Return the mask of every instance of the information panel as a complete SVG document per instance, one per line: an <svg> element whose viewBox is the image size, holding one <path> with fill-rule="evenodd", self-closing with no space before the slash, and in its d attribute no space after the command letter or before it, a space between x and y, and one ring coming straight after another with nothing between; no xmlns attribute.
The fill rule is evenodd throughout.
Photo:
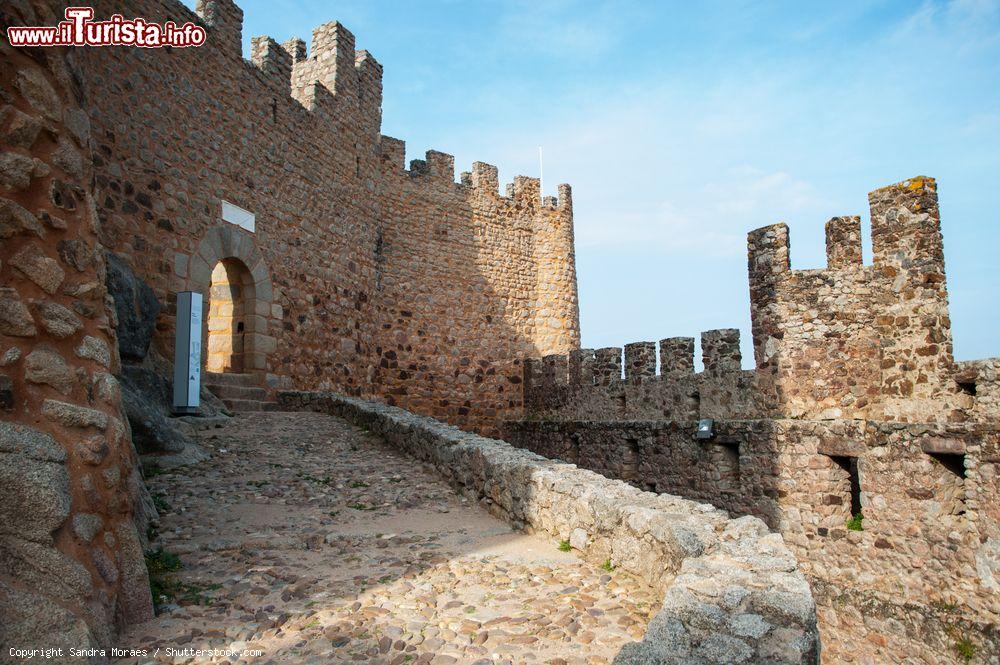
<svg viewBox="0 0 1000 665"><path fill-rule="evenodd" d="M197 292L178 292L177 297L177 311L174 368L173 407L176 413L190 413L198 410L200 393L201 340L203 308L203 295Z"/></svg>

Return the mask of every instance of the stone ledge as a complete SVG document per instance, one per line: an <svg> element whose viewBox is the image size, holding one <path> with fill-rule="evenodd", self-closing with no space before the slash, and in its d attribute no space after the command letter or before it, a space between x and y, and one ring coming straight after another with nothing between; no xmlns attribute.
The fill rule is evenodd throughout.
<svg viewBox="0 0 1000 665"><path fill-rule="evenodd" d="M638 576L665 593L663 608L652 620L643 641L626 646L615 663L818 663L820 650L815 605L808 583L779 535L770 533L762 521L752 517L729 519L726 513L710 506L672 496L649 493L581 469L390 406L331 393L290 391L277 394L282 408L326 412L366 428L415 457L434 464L449 481L477 498L486 509L518 528L545 532L571 543L585 558L597 562L609 561L618 568Z"/></svg>

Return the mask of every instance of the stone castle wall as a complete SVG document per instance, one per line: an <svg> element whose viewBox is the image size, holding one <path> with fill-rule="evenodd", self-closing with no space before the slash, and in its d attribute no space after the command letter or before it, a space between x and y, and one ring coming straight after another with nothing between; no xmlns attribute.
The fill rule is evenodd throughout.
<svg viewBox="0 0 1000 665"><path fill-rule="evenodd" d="M620 422L554 421L508 423L504 439L547 457L564 460L648 490L708 502L733 514L758 516L784 537L810 580L838 593L826 596L879 601L885 606L920 607L919 617L908 610L895 610L913 620L895 622L873 615L882 625L870 630L852 611L820 603L825 652L830 656L861 653L855 641L865 643L871 658L884 659L903 654L932 661L943 656L955 657L952 647L960 637L971 637L984 653L998 648L996 595L1000 588L1000 539L998 535L1000 432L994 426L967 424L925 426L861 421L731 420L715 422L715 436L709 440L696 439L697 421L642 421ZM859 508L864 517L861 531L848 530L847 522ZM892 651L863 637L868 632L898 644ZM852 466L859 484L857 496L852 496Z"/></svg>
<svg viewBox="0 0 1000 665"><path fill-rule="evenodd" d="M491 432L498 416L520 410L521 356L570 350L579 344L570 191L562 185L559 202L538 200L538 180L519 177L506 197L499 194L495 167L477 163L472 173L455 183L453 157L434 151L403 169L403 142L381 135L381 67L367 51L356 51L354 36L337 22L316 28L308 52L304 42L254 38L250 62L241 56L242 11L229 0L207 0L193 13L175 0L132 0L124 9L119 3L99 2L96 16L120 12L153 20L198 21L210 29L204 47L151 52L133 48L86 49L81 58L86 109L94 124L95 168L102 245L122 256L166 304L158 322L156 345L169 358L174 326L174 293L185 289L209 293L212 271L220 260L236 257L254 277L243 345L245 371L268 374L272 385L335 389L349 394L373 396L470 428ZM254 233L220 219L223 199L256 214Z"/></svg>
<svg viewBox="0 0 1000 665"><path fill-rule="evenodd" d="M433 151L403 169L403 142L381 135L381 67L340 23L317 28L309 54L301 41L254 40L250 62L241 57L242 10L228 0L201 2L194 13L175 0L136 0L125 3L97 2L97 19L120 13L153 21L197 22L208 27L208 42L201 48L144 50L139 48L13 49L3 43L0 64L0 450L0 642L6 645L108 646L116 627L152 617L152 605L142 550L148 522L156 514L142 481L116 375L122 371L115 319L123 311L121 353L134 362L146 358L146 347L131 350L152 299L112 306L105 262L134 271L159 302L149 373L172 359L177 291L196 290L206 295L204 357L214 371L226 366L265 377L271 386L325 387L385 399L469 428L493 432L497 419L521 412L522 356L569 350L579 345L570 189L561 185L559 199L540 200L536 179L519 178L502 197L494 166L478 163L456 183L452 157ZM0 9L3 25L55 25L62 17L63 4L42 1L13 3ZM222 220L223 200L257 215L253 230ZM228 331L237 318L242 325L238 339Z"/></svg>
<svg viewBox="0 0 1000 665"><path fill-rule="evenodd" d="M696 420L701 418L734 419L764 418L777 413L775 397L767 392L771 384L760 379L758 373L741 369L740 338L737 328L702 332L704 372L694 372L694 338L668 338L658 342L635 342L622 348L583 349L524 360L524 404L527 418L533 420L591 420L595 419L622 420ZM659 349L660 370L657 374L657 345Z"/></svg>
<svg viewBox="0 0 1000 665"><path fill-rule="evenodd" d="M373 305L380 325L376 352L375 384L388 403L459 424L470 422L470 414L480 414L488 421L520 410L522 395L520 358L533 349L567 349L579 345L572 233L572 211L569 188L563 185L560 200L540 200L538 179L518 177L506 196L498 195L497 168L479 162L456 184L452 156L434 152L403 170L403 144L383 139L384 216L399 223L386 225L378 239L378 266ZM494 431L480 425L479 431Z"/></svg>
<svg viewBox="0 0 1000 665"><path fill-rule="evenodd" d="M91 160L92 125L80 107L80 68L74 52L17 50L0 43L0 382L0 644L10 647L81 648L109 645L116 627L152 618L153 608L142 550L149 518L156 515L141 481L117 379L120 363L115 331L115 312L107 294L104 255L99 245ZM44 3L10 3L0 8L0 25L36 25L53 22L55 16Z"/></svg>
<svg viewBox="0 0 1000 665"><path fill-rule="evenodd" d="M639 342L620 347L525 359L525 419L506 423L503 436L514 444L655 491L706 501L734 513L758 516L783 535L817 590L825 653L833 659L920 659L926 662L959 661L956 645L968 638L981 655L999 652L996 596L1000 588L1000 497L998 490L1000 415L996 359L959 363L953 361L936 183L922 176L871 193L875 264L862 265L859 217L837 217L827 224L828 268L821 270L791 270L787 226L768 226L748 234L750 293L756 368L742 370L737 330L708 331L701 336L704 371L694 373L693 338L669 338L656 343ZM699 420L712 419L710 436L698 438ZM847 529L849 519L863 514L859 530Z"/></svg>
<svg viewBox="0 0 1000 665"><path fill-rule="evenodd" d="M788 227L781 224L754 230L748 237L750 300L756 362L754 370L742 370L737 329L709 330L700 337L704 372L694 373L694 339L681 337L594 350L585 349L524 360L526 417L534 419L653 419L738 418L867 419L900 422L937 423L999 420L996 359L958 363L953 358L936 184L932 178L919 177L870 193L876 263L861 265L860 217L837 217L827 222L828 269L791 271Z"/></svg>
<svg viewBox="0 0 1000 665"><path fill-rule="evenodd" d="M963 399L954 380L954 365L936 181L926 177L917 177L870 193L874 265L861 265L860 217L836 217L827 223L827 270L790 270L789 230L782 224L759 229L749 235L749 271L756 368L773 373L782 413L795 418L882 418L905 422L944 422L965 420L970 403Z"/></svg>

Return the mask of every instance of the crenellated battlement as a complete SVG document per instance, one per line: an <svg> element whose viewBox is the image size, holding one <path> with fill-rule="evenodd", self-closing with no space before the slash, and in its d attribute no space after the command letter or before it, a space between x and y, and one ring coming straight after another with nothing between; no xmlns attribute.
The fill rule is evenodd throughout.
<svg viewBox="0 0 1000 665"><path fill-rule="evenodd" d="M713 375L728 372L741 370L740 331L734 329L720 329L703 332L701 338L702 355L705 372Z"/></svg>
<svg viewBox="0 0 1000 665"><path fill-rule="evenodd" d="M154 58L142 49L87 49L76 53L101 164L96 174L108 248L126 258L167 304L178 291L204 287L213 267L208 260L229 250L205 253L206 239L229 225L227 203L254 214L254 228L241 227L248 241L257 242L274 282L267 294L274 300L253 310L254 367L298 381L302 387L335 387L354 394L364 392L471 429L491 433L500 414L521 410L519 358L528 351L568 351L580 344L570 188L561 185L558 198L542 196L537 178L515 177L510 197L501 196L496 167L478 162L456 182L455 156L432 149L407 165L405 142L382 134L382 66L341 21L317 26L309 39L255 36L245 61L242 54L243 12L232 0L202 0L195 11L174 0L128 0L126 14L160 22L199 23L207 29L207 41L199 48L164 51ZM167 345L176 324L171 311L157 329L158 344ZM94 14L105 18L123 9L120 3L98 0ZM165 138L153 152L140 127ZM135 105L142 98L161 100L157 105ZM274 348L295 348L296 354L274 353ZM265 267L247 265L255 275Z"/></svg>
<svg viewBox="0 0 1000 665"><path fill-rule="evenodd" d="M656 376L656 346L654 342L644 342L627 343L624 348L624 377L626 381L637 383L649 378Z"/></svg>
<svg viewBox="0 0 1000 665"><path fill-rule="evenodd" d="M378 169L385 175L397 176L433 186L453 185L456 192L490 197L502 203L543 211L572 212L571 190L569 184L559 184L559 196L541 196L539 178L518 175L504 189L505 195L500 195L496 167L482 162L473 162L472 171L460 174L459 182L455 182L454 156L437 150L427 150L423 159L414 159L405 165L405 141L379 134L381 127L382 67L371 53L365 50L355 50L355 37L341 22L331 21L314 29L310 48L302 39L293 38L281 44L267 35L252 38L250 62L260 73L265 84L276 92L283 91L308 110L323 117L325 121L351 119L362 133L375 136ZM238 45L242 28L242 11L228 0L205 2L204 20L220 37L222 48Z"/></svg>
<svg viewBox="0 0 1000 665"><path fill-rule="evenodd" d="M251 61L265 76L265 80L278 89L284 89L290 86L293 63L293 55L283 46L270 37L262 36L252 38L251 47Z"/></svg>
<svg viewBox="0 0 1000 665"><path fill-rule="evenodd" d="M756 368L773 372L775 391L783 397L785 413L793 417L870 417L932 422L964 419L955 383L936 182L931 178L919 176L869 193L872 225L873 265L863 265L860 216L833 217L826 224L827 269L791 270L789 227L779 224L758 229L748 234L748 263Z"/></svg>
<svg viewBox="0 0 1000 665"><path fill-rule="evenodd" d="M456 191L469 195L486 197L502 204L513 204L535 209L564 212L572 212L572 197L570 184L559 184L559 196L540 196L540 179L528 176L517 176L504 187L505 195L500 197L498 171L496 166L482 162L473 162L471 171L463 171L455 183L455 159L453 155L435 150L426 151L424 159L412 159L407 169L405 161L405 142L399 139L381 135L378 152L382 170L385 174L408 178L412 180L453 184Z"/></svg>
<svg viewBox="0 0 1000 665"><path fill-rule="evenodd" d="M294 63L292 74L292 95L302 100L303 93L311 84L318 83L323 85L330 93L348 98L358 96L358 78L355 66L356 60L354 35L341 23L333 21L314 28L311 46L305 58Z"/></svg>
<svg viewBox="0 0 1000 665"><path fill-rule="evenodd" d="M954 363L936 183L921 176L870 193L874 263L864 265L860 216L837 216L825 222L827 265L823 269L792 270L789 227L781 222L748 233L748 268L755 369L742 370L738 329L709 330L701 334L702 372L694 372L695 339L685 336L524 360L524 418L505 423L504 438L518 446L626 481L642 489L703 500L735 513L758 515L792 544L822 605L821 628L835 660L856 657L865 634L893 635L887 647L869 651L868 661L953 660L955 626L960 624L982 652L997 653L996 620L998 467L1000 451L1000 359Z"/></svg>
<svg viewBox="0 0 1000 665"><path fill-rule="evenodd" d="M195 13L209 30L209 36L205 43L211 43L223 54L234 59L242 58L242 40L243 10L231 0L198 0L196 4Z"/></svg>
<svg viewBox="0 0 1000 665"><path fill-rule="evenodd" d="M936 180L925 176L917 176L908 180L875 190L868 195L871 214L873 253L874 266L892 267L927 276L928 281L944 284L944 258ZM917 281L925 281L918 276Z"/></svg>
<svg viewBox="0 0 1000 665"><path fill-rule="evenodd" d="M596 349L578 349L565 354L551 354L538 358L527 358L525 362L526 379L530 384L532 372L557 376L557 383L576 385L588 384L607 385L617 381L636 383L651 379L676 377L680 375L694 375L694 338L688 337L664 338L658 342L646 341L628 343L621 347L608 347ZM705 331L701 333L702 358L706 373L715 375L741 370L740 329L731 328Z"/></svg>
<svg viewBox="0 0 1000 665"><path fill-rule="evenodd" d="M694 372L694 338L680 337L630 343L620 347L575 350L568 353L525 359L523 373L525 411L529 417L562 420L620 419L625 420L697 419L703 417L765 417L770 406L758 395L756 372L742 370L738 328L704 331L701 336L704 372Z"/></svg>
<svg viewBox="0 0 1000 665"><path fill-rule="evenodd" d="M935 268L943 273L943 242L941 233L936 180L925 176L918 176L908 180L875 190L868 195L872 225L873 265L880 268L891 267L908 269L913 266L925 266L924 274ZM791 272L789 231L786 224L780 223L753 230L748 235L748 263L751 282L769 283L777 276ZM859 216L832 217L825 225L828 270L842 270L862 266L862 248L861 221Z"/></svg>
<svg viewBox="0 0 1000 665"><path fill-rule="evenodd" d="M825 269L792 270L789 226L780 222L748 233L748 270L756 370L743 372L738 329L709 330L701 334L703 373L694 374L694 338L661 339L658 346L650 341L525 361L525 408L532 417L560 418L721 417L717 414L814 419L867 418L920 422L959 422L984 418L982 404L963 381L953 360L936 182L922 175L870 193L874 265L863 265L860 216L835 216L825 223L827 262ZM698 399L697 408L677 409L679 392Z"/></svg>
<svg viewBox="0 0 1000 665"><path fill-rule="evenodd" d="M832 217L825 225L826 238L827 267L832 270L849 268L862 265L863 261L862 250L861 221L859 216Z"/></svg>

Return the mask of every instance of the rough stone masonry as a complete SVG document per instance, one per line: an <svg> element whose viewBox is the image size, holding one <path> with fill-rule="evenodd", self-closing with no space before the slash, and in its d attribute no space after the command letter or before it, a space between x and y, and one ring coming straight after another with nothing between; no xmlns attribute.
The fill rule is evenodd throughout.
<svg viewBox="0 0 1000 665"><path fill-rule="evenodd" d="M81 69L74 53L49 54L12 49L4 42L0 62L0 266L0 643L5 648L29 644L68 649L108 644L119 626L152 618L153 610L143 553L147 522L156 515L140 475L116 375L120 368L114 308L107 297L104 254L100 244L91 159L92 125L81 105ZM29 5L7 4L2 10L4 25L49 19L52 13L37 14Z"/></svg>
<svg viewBox="0 0 1000 665"><path fill-rule="evenodd" d="M649 489L710 502L733 513L759 516L784 537L811 581L818 603L825 658L835 661L997 662L1000 577L1000 412L997 408L997 359L957 363L953 359L937 187L933 178L917 177L870 193L874 265L863 266L859 216L836 217L827 222L827 269L791 270L788 229L783 223L752 231L747 240L756 369L742 370L737 329L702 332L703 373L694 373L694 338L671 338L659 342L659 375L654 342L530 359L525 364L525 418L508 422L504 436L513 443ZM698 423L711 419L710 437L697 438Z"/></svg>
<svg viewBox="0 0 1000 665"><path fill-rule="evenodd" d="M875 266L862 266L857 217L831 219L829 270L791 271L787 228L780 224L750 234L750 273L757 371L742 371L734 330L711 331L702 340L706 372L693 374L693 339L675 338L656 345L644 343L589 353L580 349L571 190L541 198L538 179L519 177L501 193L495 167L478 161L456 181L452 156L434 150L404 166L404 142L381 134L381 66L339 22L318 27L310 43L254 38L249 62L241 57L242 11L230 0L201 0L193 12L176 0L98 1L94 12L201 24L209 30L206 45L186 50L0 48L0 644L108 645L119 628L151 618L152 606L143 554L147 523L157 515L142 480L118 377L165 392L179 290L205 293L204 357L235 395L276 389L325 390L376 400L468 430L465 435L402 412L328 396L322 406L378 425L389 440L419 456L436 455L446 476L463 482L513 522L567 538L580 551L619 553L622 566L663 585L666 613L623 658L643 662L683 659L815 662L814 593L827 658L954 660L962 653L996 661L998 362L953 363L935 182L921 177L871 194ZM0 25L56 25L64 4L45 0L14 0L0 5ZM510 440L661 493L659 497L473 436L497 434L503 421ZM113 304L107 294L126 273L138 298ZM692 438L694 419L715 418L715 438L700 444ZM715 594L737 578L748 580L748 595ZM729 519L721 510L754 515L779 533L767 534L757 519ZM702 540L684 537L684 521L703 529ZM845 528L863 508L863 531ZM703 507L669 494L685 495L717 506ZM770 582L790 596L767 595ZM143 365L124 372L122 359Z"/></svg>
<svg viewBox="0 0 1000 665"><path fill-rule="evenodd" d="M478 161L456 183L454 157L434 150L404 166L404 142L381 134L382 68L370 52L355 49L355 37L339 22L318 26L308 47L297 38L280 45L268 37L255 37L249 62L241 57L242 10L229 0L202 1L194 13L175 0L97 2L97 16L121 12L155 21L198 22L210 30L204 47L152 52L135 48L80 49L82 104L91 121L99 240L146 281L162 304L152 347L171 358L176 291L197 290L206 295L204 347L211 371L231 370L254 374L276 386L332 390L373 398L489 433L502 415L519 413L523 356L567 351L580 346L570 187L561 184L558 198L540 198L538 179L519 177L502 194L495 167ZM222 220L223 201L255 214L255 231ZM241 284L234 298L226 273ZM213 306L209 293L227 292Z"/></svg>
<svg viewBox="0 0 1000 665"><path fill-rule="evenodd" d="M495 166L477 162L455 182L453 157L434 151L404 167L404 142L381 135L381 67L371 54L354 49L354 36L338 22L316 28L309 50L301 40L254 39L250 62L241 53L242 11L230 0L201 1L194 12L175 0L139 0L123 3L97 2L96 17L124 16L205 25L210 37L202 48L147 51L139 48L19 49L0 44L0 482L0 642L70 646L107 645L118 627L150 618L153 608L142 554L149 520L157 515L143 484L121 394L126 383L130 421L154 453L177 453L186 448L161 413L174 335L175 293L194 289L206 295L204 346L211 371L236 372L231 391L256 393L271 387L327 388L372 397L488 433L503 415L521 411L521 357L578 347L579 336L570 188L559 186L559 197L540 198L538 179L519 177L501 194ZM63 18L63 2L17 0L0 5L0 26L52 26ZM244 210L240 225L223 211Z"/></svg>

